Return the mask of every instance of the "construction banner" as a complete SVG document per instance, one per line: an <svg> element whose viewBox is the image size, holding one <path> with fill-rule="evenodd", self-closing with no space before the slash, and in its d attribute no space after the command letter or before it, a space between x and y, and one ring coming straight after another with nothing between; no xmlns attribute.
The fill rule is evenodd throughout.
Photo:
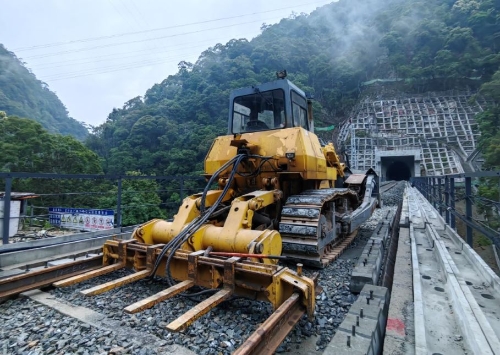
<svg viewBox="0 0 500 355"><path fill-rule="evenodd" d="M91 231L111 229L114 228L114 210L87 209L81 208L49 207L49 222L51 225L58 226L62 228L74 229Z"/></svg>

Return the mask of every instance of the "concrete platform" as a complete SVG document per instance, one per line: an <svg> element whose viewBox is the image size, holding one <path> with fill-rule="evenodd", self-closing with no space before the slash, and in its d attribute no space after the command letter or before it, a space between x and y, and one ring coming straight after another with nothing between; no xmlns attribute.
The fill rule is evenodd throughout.
<svg viewBox="0 0 500 355"><path fill-rule="evenodd" d="M412 285L413 281L411 261L410 239L409 228L400 228L398 246L395 263L391 299L389 307L384 344L383 353L392 355L415 354L415 339L414 320L413 315L414 311L413 294L413 289Z"/></svg>
<svg viewBox="0 0 500 355"><path fill-rule="evenodd" d="M452 230L445 224L443 219L416 189L408 188L406 193L408 202L406 207L410 216L409 238L411 249L414 307L413 311L415 328L414 349L417 354L435 353L440 354L496 354L500 352L499 336L500 332L500 305L496 299L500 299L498 291L500 280L469 246ZM388 346L394 346L400 354L409 351L404 347L402 331L398 336L394 335L394 342L387 336L387 351L394 351ZM400 242L408 238L403 227L400 231ZM393 287L393 291L405 297L403 292ZM396 303L390 307L396 307Z"/></svg>

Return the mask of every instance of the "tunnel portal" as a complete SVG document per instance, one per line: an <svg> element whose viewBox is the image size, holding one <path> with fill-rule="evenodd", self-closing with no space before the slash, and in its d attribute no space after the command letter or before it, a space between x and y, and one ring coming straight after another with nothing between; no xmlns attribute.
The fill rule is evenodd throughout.
<svg viewBox="0 0 500 355"><path fill-rule="evenodd" d="M404 180L408 181L412 175L411 176L411 171L409 167L405 162L401 161L393 161L387 168L386 176L386 180L392 180L399 181Z"/></svg>
<svg viewBox="0 0 500 355"><path fill-rule="evenodd" d="M420 176L420 152L416 150L405 150L380 151L376 153L377 158L376 161L377 173L380 174L381 181L385 181L394 180L399 181L403 180L408 181L411 177Z"/></svg>

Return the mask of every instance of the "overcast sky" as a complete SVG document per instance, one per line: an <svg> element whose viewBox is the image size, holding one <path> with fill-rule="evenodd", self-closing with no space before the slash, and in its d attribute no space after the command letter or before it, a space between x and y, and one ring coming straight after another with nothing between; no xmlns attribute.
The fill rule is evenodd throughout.
<svg viewBox="0 0 500 355"><path fill-rule="evenodd" d="M125 102L134 97L141 96L154 84L177 72L177 64L182 60L194 62L202 51L218 43L225 43L233 38L252 38L259 35L262 23L273 24L293 13L309 12L333 0L233 0L71 0L0 0L1 37L0 42L9 50L14 52L39 79L47 83L63 102L74 119L96 126L103 123L113 107L122 107Z"/></svg>

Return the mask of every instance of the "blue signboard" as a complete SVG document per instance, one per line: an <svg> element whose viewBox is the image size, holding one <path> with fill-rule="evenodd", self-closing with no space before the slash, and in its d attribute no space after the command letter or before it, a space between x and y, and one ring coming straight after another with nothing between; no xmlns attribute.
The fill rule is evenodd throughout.
<svg viewBox="0 0 500 355"><path fill-rule="evenodd" d="M114 210L89 209L83 208L49 207L49 223L53 225L71 229L87 230L91 231L96 230L102 230L114 228Z"/></svg>

